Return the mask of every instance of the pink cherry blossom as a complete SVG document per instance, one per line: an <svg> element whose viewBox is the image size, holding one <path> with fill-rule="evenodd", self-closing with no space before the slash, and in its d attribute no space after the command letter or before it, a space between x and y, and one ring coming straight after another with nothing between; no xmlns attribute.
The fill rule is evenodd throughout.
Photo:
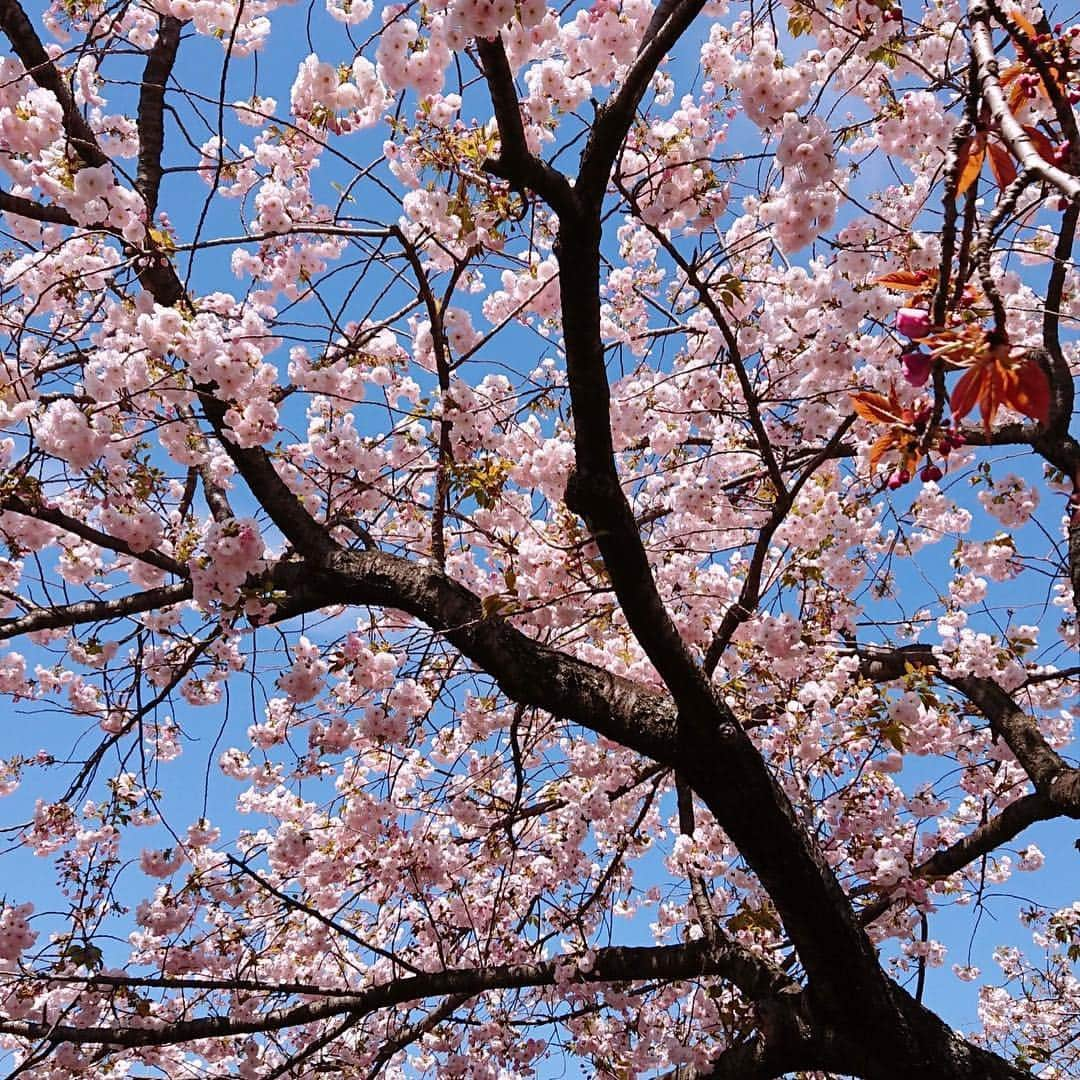
<svg viewBox="0 0 1080 1080"><path fill-rule="evenodd" d="M327 0L296 18L273 0L166 0L114 6L9 1L0 13L0 247L0 664L4 895L0 907L0 1054L26 1080L101 1077L411 1076L519 1080L551 1072L611 1076L935 1075L947 1080L1075 1075L1080 1067L1080 901L1072 903L1058 818L1076 819L1077 490L1075 208L1080 182L1069 109L1080 101L1075 18L1051 26L1032 4L752 4L744 0L438 1L422 4Z"/></svg>

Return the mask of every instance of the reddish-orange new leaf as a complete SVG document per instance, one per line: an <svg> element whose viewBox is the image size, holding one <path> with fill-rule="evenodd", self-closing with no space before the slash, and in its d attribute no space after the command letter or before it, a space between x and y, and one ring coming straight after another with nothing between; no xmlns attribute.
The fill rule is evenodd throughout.
<svg viewBox="0 0 1080 1080"><path fill-rule="evenodd" d="M1025 125L1023 129L1042 158L1047 161L1052 162L1054 155L1054 147L1049 138L1041 131L1037 128L1031 125Z"/></svg>
<svg viewBox="0 0 1080 1080"><path fill-rule="evenodd" d="M915 271L909 270L901 270L888 273L874 279L874 284L881 285L893 291L908 292L923 292L932 288L936 280L936 274L930 271L922 270Z"/></svg>
<svg viewBox="0 0 1080 1080"><path fill-rule="evenodd" d="M975 181L980 174L986 153L987 137L984 132L965 140L958 153L959 165L956 193L957 197L964 194Z"/></svg>
<svg viewBox="0 0 1080 1080"><path fill-rule="evenodd" d="M1009 18L1029 39L1033 40L1039 36L1036 28L1019 9L1013 8L1008 13Z"/></svg>
<svg viewBox="0 0 1080 1080"><path fill-rule="evenodd" d="M862 392L851 395L852 409L859 417L875 425L888 426L888 430L877 438L871 446L869 464L871 472L875 471L882 457L891 450L896 450L899 455L901 468L913 473L920 457L921 431L930 410L926 408L920 414L914 409L902 406L893 387L888 397L874 392Z"/></svg>
<svg viewBox="0 0 1080 1080"><path fill-rule="evenodd" d="M1014 182L1017 176L1017 172L1012 157L1004 147L996 141L989 141L987 147L988 157L991 171L999 188L1004 189Z"/></svg>
<svg viewBox="0 0 1080 1080"><path fill-rule="evenodd" d="M886 398L882 395L871 392L861 392L851 396L852 407L857 416L872 423L877 424L891 425L904 423L903 411L895 397Z"/></svg>
<svg viewBox="0 0 1080 1080"><path fill-rule="evenodd" d="M1050 404L1050 387L1046 374L1038 364L1022 354L1017 356L1007 343L988 344L967 358L968 369L953 389L950 399L950 407L956 419L963 418L978 404L985 430L990 431L999 408L1006 407L1045 424L1048 419Z"/></svg>
<svg viewBox="0 0 1080 1080"><path fill-rule="evenodd" d="M958 382L950 397L950 407L956 419L966 416L978 403L981 412L984 428L989 430L1001 405L1005 403L1009 373L1000 368L997 364L990 362L971 367Z"/></svg>
<svg viewBox="0 0 1080 1080"><path fill-rule="evenodd" d="M1027 359L1017 371L1017 380L1010 405L1015 410L1044 424L1048 424L1051 401L1051 387L1045 372L1039 364L1031 359Z"/></svg>
<svg viewBox="0 0 1080 1080"><path fill-rule="evenodd" d="M868 462L871 474L875 472L882 457L899 443L898 432L890 431L882 435L872 444Z"/></svg>
<svg viewBox="0 0 1080 1080"><path fill-rule="evenodd" d="M1008 12L1008 17L1013 23L1028 39L1026 47L1034 46L1040 36L1039 31L1022 12L1014 8ZM1046 70L1054 84L1060 89L1062 88L1062 78L1061 71L1055 66L1047 65ZM1038 89L1043 96L1050 99L1050 94L1043 78L1038 80Z"/></svg>

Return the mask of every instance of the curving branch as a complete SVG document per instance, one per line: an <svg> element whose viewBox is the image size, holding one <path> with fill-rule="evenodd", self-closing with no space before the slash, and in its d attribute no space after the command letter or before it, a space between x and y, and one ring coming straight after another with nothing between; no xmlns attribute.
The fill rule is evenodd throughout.
<svg viewBox="0 0 1080 1080"><path fill-rule="evenodd" d="M375 1011L433 997L460 995L471 996L493 990L554 986L562 964L574 964L573 957L527 964L498 965L486 968L441 971L400 978L359 991L352 995L288 1006L245 1019L228 1016L208 1016L151 1027L83 1027L30 1020L0 1019L0 1033L50 1042L125 1048L174 1045L200 1039L219 1038L277 1031L343 1016L358 1019ZM742 958L735 951L698 942L675 946L639 947L611 947L597 950L594 964L587 972L575 967L568 980L576 984L684 979L712 976L728 978L738 986L743 970ZM771 978L764 988L756 975L749 983L749 992L772 992Z"/></svg>
<svg viewBox="0 0 1080 1080"><path fill-rule="evenodd" d="M438 571L377 550L332 552L320 570L295 561L276 578L288 598L279 610L279 618L299 614L334 602L397 608L425 622L492 677L512 700L567 718L676 770L688 781L739 848L772 897L828 1012L856 1025L859 1014L895 1015L889 985L844 893L777 786L757 750L733 717L728 721L706 685L707 696L698 710L683 703L698 693L674 680L673 700L533 640L497 616L486 617L479 597ZM909 1046L911 1038L899 1020L897 1038Z"/></svg>
<svg viewBox="0 0 1080 1080"><path fill-rule="evenodd" d="M778 498L787 494L786 484L761 415L759 399L749 379L735 332L732 328L725 313L695 265L682 254L667 232L646 221L642 215L635 195L616 178L616 185L633 210L636 217L680 269L721 332L727 350L727 362L735 373L748 411L748 417L769 476Z"/></svg>
<svg viewBox="0 0 1080 1080"><path fill-rule="evenodd" d="M1000 83L1000 74L991 34L991 10L986 0L971 0L968 7L973 55L977 65L981 95L989 110L991 119L1009 150L1025 170L1057 189L1067 198L1073 200L1080 198L1080 180L1044 159L1009 106Z"/></svg>
<svg viewBox="0 0 1080 1080"><path fill-rule="evenodd" d="M216 386L196 387L204 414L224 448L257 499L296 550L319 558L335 546L326 529L313 518L278 474L262 447L242 448L231 441L225 416L228 406L216 396ZM46 53L38 35L17 0L0 0L0 26L37 85L53 91L62 108L65 128L72 143L86 163L97 167L109 162L77 105L69 88ZM158 41L148 59L139 104L140 153L138 187L150 204L155 201L161 176L160 155L163 144L161 114L164 104L164 85L176 56L181 24L169 16L162 20ZM141 258L140 280L159 305L170 307L186 301L185 290L166 253L155 250Z"/></svg>
<svg viewBox="0 0 1080 1080"><path fill-rule="evenodd" d="M1080 213L1080 203L1074 202L1068 206L1063 215L1047 284L1043 320L1043 345L1048 355L1051 378L1051 404L1047 429L1061 437L1066 435L1072 418L1075 394L1073 374L1062 350L1060 339L1060 325L1061 309Z"/></svg>
<svg viewBox="0 0 1080 1080"><path fill-rule="evenodd" d="M947 676L941 672L939 661L928 645L911 645L893 648L859 646L856 651L862 660L860 673L871 681L892 681L902 678L912 665L936 672L941 681L959 691L987 718L993 729L1003 738L1038 790L1067 806L1077 797L1079 770L1073 768L1051 747L1038 729L1035 719L1026 713L1007 692L991 679L972 676Z"/></svg>
<svg viewBox="0 0 1080 1080"><path fill-rule="evenodd" d="M0 510L14 513L52 524L99 547L151 565L182 578L189 577L189 569L170 556L153 549L134 551L126 541L112 536L56 508L42 505L33 505L13 494L0 499Z"/></svg>
<svg viewBox="0 0 1080 1080"><path fill-rule="evenodd" d="M1040 793L1034 793L1023 797L1009 805L997 815L957 841L914 867L911 872L912 879L933 880L947 877L963 869L978 859L1017 837L1032 824L1062 816L1063 812L1049 797ZM898 902L890 898L881 897L866 905L859 913L860 921L865 925L872 923ZM1067 816L1080 818L1080 800Z"/></svg>
<svg viewBox="0 0 1080 1080"><path fill-rule="evenodd" d="M160 587L109 600L83 601L57 606L37 609L19 617L0 619L0 641L41 630L55 629L125 617L174 605L192 598L192 586L189 581L178 584Z"/></svg>
<svg viewBox="0 0 1080 1080"><path fill-rule="evenodd" d="M501 144L499 157L484 162L485 170L522 188L529 188L541 195L560 216L573 216L577 209L577 198L566 177L560 172L534 155L528 148L512 71L501 37L477 40L477 49L493 106Z"/></svg>
<svg viewBox="0 0 1080 1080"><path fill-rule="evenodd" d="M970 677L943 677L944 681L958 690L988 718L993 729L1000 734L1030 777L1037 790L1048 792L1056 779L1074 771L1058 753L1051 748L1037 726L1035 719L1028 714L996 683L989 679Z"/></svg>

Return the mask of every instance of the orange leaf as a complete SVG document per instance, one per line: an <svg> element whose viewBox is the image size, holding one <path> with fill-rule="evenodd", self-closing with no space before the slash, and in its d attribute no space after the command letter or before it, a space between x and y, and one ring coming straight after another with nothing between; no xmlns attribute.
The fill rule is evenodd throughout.
<svg viewBox="0 0 1080 1080"><path fill-rule="evenodd" d="M862 392L851 396L851 402L853 410L859 417L872 423L890 425L903 423L903 418L900 414L896 404L880 394L868 392Z"/></svg>
<svg viewBox="0 0 1080 1080"><path fill-rule="evenodd" d="M1015 81L1009 89L1008 103L1010 109L1014 114L1020 112L1025 104L1027 99L1024 87L1019 81Z"/></svg>
<svg viewBox="0 0 1080 1080"><path fill-rule="evenodd" d="M920 292L926 290L931 286L933 278L927 271L920 271L900 270L883 275L875 279L874 283L888 288L895 291L909 291Z"/></svg>
<svg viewBox="0 0 1080 1080"><path fill-rule="evenodd" d="M1018 77L1026 72L1026 65L1016 62L1012 62L1000 75L999 80L1002 87L1006 87L1015 81Z"/></svg>
<svg viewBox="0 0 1080 1080"><path fill-rule="evenodd" d="M1007 13L1010 19L1028 38L1033 40L1039 36L1036 28L1022 13L1019 9L1013 8Z"/></svg>
<svg viewBox="0 0 1080 1080"><path fill-rule="evenodd" d="M955 419L962 419L974 408L981 395L981 385L985 370L985 366L976 366L969 369L963 376L954 388L950 397L950 408Z"/></svg>
<svg viewBox="0 0 1080 1080"><path fill-rule="evenodd" d="M1029 125L1025 125L1023 129L1039 154L1045 160L1049 162L1053 162L1054 148L1048 137L1036 127Z"/></svg>
<svg viewBox="0 0 1080 1080"><path fill-rule="evenodd" d="M1045 425L1048 422L1051 396L1049 380L1039 364L1029 358L1016 372L1016 380L1005 403L1011 408Z"/></svg>
<svg viewBox="0 0 1080 1080"><path fill-rule="evenodd" d="M871 473L875 471L878 464L883 456L898 443L898 433L889 431L878 438L872 445L869 458L869 465Z"/></svg>
<svg viewBox="0 0 1080 1080"><path fill-rule="evenodd" d="M958 176L956 192L957 197L964 194L980 174L986 153L987 137L985 133L981 133L966 140L958 154Z"/></svg>
<svg viewBox="0 0 1080 1080"><path fill-rule="evenodd" d="M1015 371L1003 367L995 363L986 366L986 373L983 378L979 403L984 429L988 432L993 424L998 409L1009 402L1018 379Z"/></svg>
<svg viewBox="0 0 1080 1080"><path fill-rule="evenodd" d="M912 474L916 471L920 457L921 457L919 443L917 439L909 438L900 446L900 460L901 468Z"/></svg>
<svg viewBox="0 0 1080 1080"><path fill-rule="evenodd" d="M989 431L1000 408L1004 406L1044 422L1049 412L1049 386L1041 369L1030 361L1018 368L1008 359L997 354L973 366L959 381L950 398L950 403L954 416L959 419L966 415L978 403L984 428Z"/></svg>
<svg viewBox="0 0 1080 1080"><path fill-rule="evenodd" d="M1001 144L995 141L990 141L987 147L990 167L999 188L1004 189L1014 182L1017 176L1016 169L1011 156Z"/></svg>

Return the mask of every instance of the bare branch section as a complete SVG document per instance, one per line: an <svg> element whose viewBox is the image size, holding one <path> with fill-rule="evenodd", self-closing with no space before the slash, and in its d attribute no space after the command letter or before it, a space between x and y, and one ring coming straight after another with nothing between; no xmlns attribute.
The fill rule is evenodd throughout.
<svg viewBox="0 0 1080 1080"><path fill-rule="evenodd" d="M565 176L530 152L527 145L513 76L501 37L490 40L479 40L477 45L500 133L501 146L499 159L486 161L484 168L493 174L525 188L535 190L560 214L571 214L576 210L577 199Z"/></svg>
<svg viewBox="0 0 1080 1080"><path fill-rule="evenodd" d="M679 41L705 7L706 0L666 0L657 6L638 53L617 93L598 112L583 156L575 189L583 200L597 207L609 182L611 173L639 105L652 79L665 56Z"/></svg>
<svg viewBox="0 0 1080 1080"><path fill-rule="evenodd" d="M63 208L41 204L29 199L0 190L0 210L14 215L49 224L76 225L75 221Z"/></svg>
<svg viewBox="0 0 1080 1080"><path fill-rule="evenodd" d="M180 42L182 22L173 16L163 16L160 21L157 38L147 57L138 107L137 122L140 141L136 185L146 205L148 221L152 221L157 208L159 190L162 177L162 154L165 138L163 115L166 85L174 66Z"/></svg>
<svg viewBox="0 0 1080 1080"><path fill-rule="evenodd" d="M938 659L929 646L914 645L895 648L860 647L859 654L863 660L861 671L865 677L877 681L890 681L902 678L911 667L922 667L937 673L938 678L961 693L987 718L995 732L1001 735L1038 790L1051 799L1061 812L1072 814L1080 811L1080 770L1068 765L1064 758L1053 749L1039 730L1035 718L1026 713L1007 692L991 679L972 676L949 676L941 673Z"/></svg>
<svg viewBox="0 0 1080 1080"><path fill-rule="evenodd" d="M0 619L0 640L6 640L39 630L56 629L120 618L156 610L186 601L192 597L192 587L189 581L179 584L157 588L108 600L75 602L71 604L38 609L20 617Z"/></svg>

